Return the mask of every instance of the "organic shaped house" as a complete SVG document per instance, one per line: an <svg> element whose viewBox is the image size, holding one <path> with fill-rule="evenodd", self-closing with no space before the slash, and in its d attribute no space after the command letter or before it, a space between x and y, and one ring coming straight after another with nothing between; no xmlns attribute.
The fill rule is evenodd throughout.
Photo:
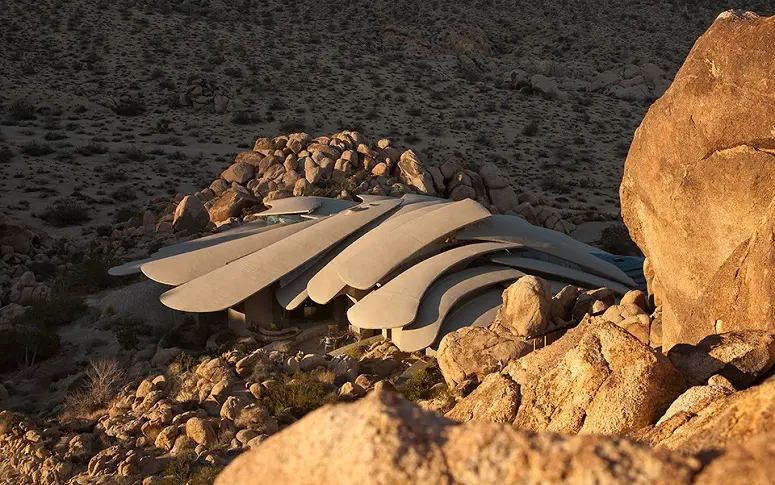
<svg viewBox="0 0 775 485"><path fill-rule="evenodd" d="M616 265L615 257L553 230L537 227L516 216L494 215L478 203L469 199L456 202L427 196L407 195L401 198L362 196L362 203L317 197L298 197L274 201L268 210L259 214L265 219L207 237L163 248L149 258L110 269L113 276L142 272L150 279L172 287L159 297L166 307L185 312L228 316L230 322L253 328L277 329L287 314L307 306L330 305L356 329L380 331L405 352L435 347L445 334L468 325L490 325L500 304L502 290L527 273L544 277L556 292L569 283L587 289L607 287L619 296L636 286L636 282Z"/></svg>

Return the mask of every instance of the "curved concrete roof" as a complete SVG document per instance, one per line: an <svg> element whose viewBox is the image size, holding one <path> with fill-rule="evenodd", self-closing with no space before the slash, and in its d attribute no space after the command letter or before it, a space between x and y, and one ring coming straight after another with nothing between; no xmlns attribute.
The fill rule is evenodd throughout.
<svg viewBox="0 0 775 485"><path fill-rule="evenodd" d="M456 240L483 240L505 242L518 242L529 248L544 252L569 261L578 265L586 270L607 278L617 281L631 287L635 287L635 282L617 267L591 254L600 250L579 242L561 233L532 225L526 221L516 216L494 215L457 233Z"/></svg>
<svg viewBox="0 0 775 485"><path fill-rule="evenodd" d="M344 290L348 286L339 276L338 272L341 265L360 250L362 246L377 242L385 237L389 237L393 230L420 214L438 209L442 201L425 201L404 205L386 221L360 238L357 244L353 244L344 249L311 279L308 286L309 297L314 301L321 304L327 303Z"/></svg>
<svg viewBox="0 0 775 485"><path fill-rule="evenodd" d="M375 229L386 236L365 244L361 242L354 244L359 248L357 252L339 266L338 275L350 287L366 290L373 287L385 276L413 255L438 239L464 226L488 217L490 212L472 199L467 199L457 202L444 204L437 208L433 206L434 210L415 214L404 224L388 232L379 228Z"/></svg>
<svg viewBox="0 0 775 485"><path fill-rule="evenodd" d="M222 267L242 257L267 247L292 235L312 226L318 221L307 221L299 223L286 225L280 227L266 226L265 230L249 236L202 249L164 258L143 264L141 269L146 276L153 280L166 285L178 286Z"/></svg>
<svg viewBox="0 0 775 485"><path fill-rule="evenodd" d="M161 296L161 301L168 307L183 311L196 312L211 312L224 310L241 302L272 284L291 271L302 265L370 222L398 207L401 199L362 204L319 221L310 221L313 225L302 231L297 232L259 251L243 257L231 264L215 270L168 291Z"/></svg>
<svg viewBox="0 0 775 485"><path fill-rule="evenodd" d="M168 257L217 245L223 243L246 237L282 226L283 224L278 224L267 226L263 220L259 222L247 223L237 227L219 233L206 236L197 239L168 246L159 249L148 258L128 262L122 265L113 267L109 269L108 273L113 276L122 276L139 273L143 264Z"/></svg>
<svg viewBox="0 0 775 485"><path fill-rule="evenodd" d="M519 254L497 254L488 256L488 259L494 263L514 267L539 276L543 276L563 281L589 289L594 289L602 287L607 287L621 296L631 289L617 282L593 274L544 261L523 257Z"/></svg>
<svg viewBox="0 0 775 485"><path fill-rule="evenodd" d="M454 310L449 313L443 322L432 347L436 349L442 338L447 334L466 327L473 326L485 327L494 322L498 310L502 304L502 296L503 288L499 287L487 291L475 297L456 306Z"/></svg>
<svg viewBox="0 0 775 485"><path fill-rule="evenodd" d="M354 242L378 225L387 217L393 217L396 213L392 214L388 213L362 227L339 243L302 266L284 276L280 280L280 284L275 293L278 303L288 310L294 310L308 298L308 288L310 280L337 256Z"/></svg>
<svg viewBox="0 0 775 485"><path fill-rule="evenodd" d="M359 199L364 203L374 202L384 200L390 200L396 198L394 197L381 195L361 194L354 196Z"/></svg>
<svg viewBox="0 0 775 485"><path fill-rule="evenodd" d="M512 243L485 242L466 245L450 249L418 263L398 275L383 286L370 293L348 310L347 315L350 322L357 327L367 329L397 328L406 326L414 321L423 296L437 278L456 267L484 254L522 246L520 244Z"/></svg>
<svg viewBox="0 0 775 485"><path fill-rule="evenodd" d="M426 294L421 303L415 321L406 327L393 329L391 335L391 339L398 348L407 352L418 351L431 345L436 339L437 335L446 316L456 303L471 294L504 281L515 280L526 274L520 271L502 266L494 265L487 265L468 268L459 272L451 274L438 281Z"/></svg>
<svg viewBox="0 0 775 485"><path fill-rule="evenodd" d="M274 200L265 204L271 208L256 215L261 216L280 215L289 214L314 214L317 216L325 216L340 212L349 208L357 205L357 202L347 200L311 196L307 197L292 197Z"/></svg>

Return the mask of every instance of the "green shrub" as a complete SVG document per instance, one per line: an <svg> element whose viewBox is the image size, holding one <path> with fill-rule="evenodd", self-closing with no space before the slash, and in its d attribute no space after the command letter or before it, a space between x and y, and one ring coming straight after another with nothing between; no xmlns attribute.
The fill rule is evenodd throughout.
<svg viewBox="0 0 775 485"><path fill-rule="evenodd" d="M292 415L298 418L326 404L336 402L337 398L336 389L332 386L321 383L310 374L300 372L291 377L281 376L282 382L267 389L266 395L262 396L261 403L268 408L273 415L278 414L289 408Z"/></svg>
<svg viewBox="0 0 775 485"><path fill-rule="evenodd" d="M61 199L48 206L40 215L41 219L57 227L64 227L78 224L89 221L90 217L88 213L89 208L79 201L75 199L67 198L69 199Z"/></svg>
<svg viewBox="0 0 775 485"><path fill-rule="evenodd" d="M140 336L150 336L151 332L150 326L143 321L140 317L124 315L117 315L112 318L111 326L115 332L119 345L124 349L129 350L137 348L140 341Z"/></svg>
<svg viewBox="0 0 775 485"><path fill-rule="evenodd" d="M416 372L402 385L398 389L406 398L414 402L421 400L428 399L436 397L431 389L436 384L445 382L438 366L437 360L433 359L427 367Z"/></svg>

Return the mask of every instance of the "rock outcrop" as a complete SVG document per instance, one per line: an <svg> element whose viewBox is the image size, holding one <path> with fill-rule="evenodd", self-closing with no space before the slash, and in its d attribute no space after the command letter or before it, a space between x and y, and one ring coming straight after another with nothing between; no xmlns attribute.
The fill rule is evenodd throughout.
<svg viewBox="0 0 775 485"><path fill-rule="evenodd" d="M654 351L629 333L612 323L586 320L553 344L511 363L503 372L520 385L521 401L514 423L517 427L534 430L546 430L570 433L626 433L655 423L668 407L685 388L684 380L666 357Z"/></svg>
<svg viewBox="0 0 775 485"><path fill-rule="evenodd" d="M732 393L722 392L698 405L687 407L671 415L638 437L658 448L677 450L687 453L716 452L744 444L756 434L775 432L775 379L769 379L761 384L746 390ZM717 382L716 387L724 387ZM712 380L709 386L715 386Z"/></svg>
<svg viewBox="0 0 775 485"><path fill-rule="evenodd" d="M769 68L775 61L775 52L768 47L775 32L775 17L761 18L753 13L724 12L697 41L667 92L654 103L636 132L625 165L624 177L620 189L623 217L632 237L647 257L653 273L649 286L662 304L662 339L665 350L679 343L695 344L708 335L736 330L775 328L775 283L768 270L775 262L775 200L775 137L771 129L775 124L775 99L761 94L774 91L775 81Z"/></svg>
<svg viewBox="0 0 775 485"><path fill-rule="evenodd" d="M694 458L654 451L645 445L623 438L599 436L566 436L550 433L536 434L517 430L508 425L482 422L459 424L418 408L398 395L387 391L376 391L356 403L325 407L314 412L286 430L268 439L256 449L237 458L216 479L216 485L237 485L252 483L281 483L289 485L307 483L314 475L317 485L442 483L447 485L518 483L655 483L689 484L701 463Z"/></svg>
<svg viewBox="0 0 775 485"><path fill-rule="evenodd" d="M717 374L726 378L738 389L746 389L757 379L769 371L775 363L775 339L771 333L765 331L749 330L708 336L696 345L680 344L673 347L668 353L668 357L683 376L689 385L699 385L707 381L712 376Z"/></svg>

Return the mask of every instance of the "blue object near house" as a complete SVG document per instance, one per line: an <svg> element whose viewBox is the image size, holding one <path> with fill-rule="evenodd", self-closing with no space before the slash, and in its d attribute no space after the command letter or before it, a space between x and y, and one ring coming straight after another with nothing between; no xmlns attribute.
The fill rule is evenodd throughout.
<svg viewBox="0 0 775 485"><path fill-rule="evenodd" d="M606 253L593 253L593 255L616 266L634 280L639 290L646 291L646 282L643 270L643 265L645 258L637 256L626 256L614 255Z"/></svg>

